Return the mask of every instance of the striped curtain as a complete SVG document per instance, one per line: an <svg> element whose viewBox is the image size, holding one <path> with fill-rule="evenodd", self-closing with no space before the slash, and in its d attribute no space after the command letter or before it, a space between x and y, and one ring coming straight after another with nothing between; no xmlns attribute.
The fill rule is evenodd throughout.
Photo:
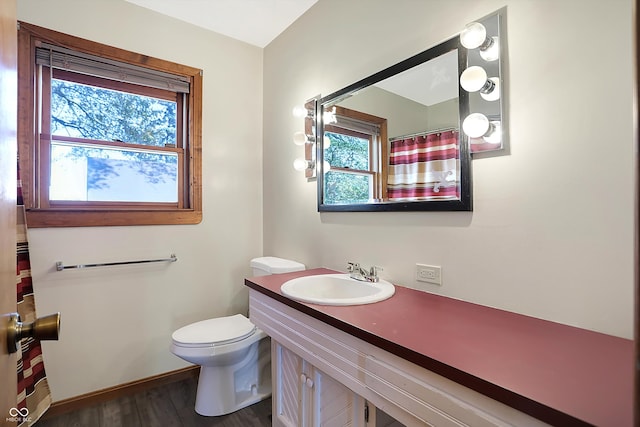
<svg viewBox="0 0 640 427"><path fill-rule="evenodd" d="M389 163L389 170L387 188L387 195L390 200L460 200L459 169L459 131L447 131L410 137L391 141Z"/></svg>
<svg viewBox="0 0 640 427"><path fill-rule="evenodd" d="M29 338L21 340L21 347L18 352L17 379L17 408L22 409L20 413L22 421L18 424L20 427L33 425L51 405L51 394L45 372L40 341ZM21 188L20 172L18 167L17 218L17 310L23 322L33 322L36 318L35 302L30 269L30 263L26 221ZM27 408L28 412L22 408Z"/></svg>

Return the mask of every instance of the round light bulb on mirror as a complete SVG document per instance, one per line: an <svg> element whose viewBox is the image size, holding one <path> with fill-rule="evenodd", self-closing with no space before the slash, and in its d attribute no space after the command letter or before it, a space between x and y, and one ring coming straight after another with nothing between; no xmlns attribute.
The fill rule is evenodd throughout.
<svg viewBox="0 0 640 427"><path fill-rule="evenodd" d="M490 121L490 130L484 135L482 139L487 143L498 144L502 142L502 136L501 121Z"/></svg>
<svg viewBox="0 0 640 427"><path fill-rule="evenodd" d="M482 98L488 101L494 101L500 99L500 82L498 77L487 78L487 73L481 66L471 66L462 73L460 77L460 84L463 89L469 92L477 92L479 91Z"/></svg>
<svg viewBox="0 0 640 427"><path fill-rule="evenodd" d="M323 138L323 149L328 149L331 145L331 141L329 137L325 135Z"/></svg>
<svg viewBox="0 0 640 427"><path fill-rule="evenodd" d="M323 115L323 121L325 125L327 124L336 123L337 121L335 109L335 107L330 111L325 111Z"/></svg>
<svg viewBox="0 0 640 427"><path fill-rule="evenodd" d="M487 73L482 67L478 66L471 66L462 73L460 77L460 84L462 88L468 92L475 92L481 90L487 82Z"/></svg>
<svg viewBox="0 0 640 427"><path fill-rule="evenodd" d="M294 144L301 146L307 144L305 143L310 143L313 141L310 141L309 136L304 133L305 132L297 131L299 132L295 132L293 136L293 140Z"/></svg>
<svg viewBox="0 0 640 427"><path fill-rule="evenodd" d="M500 50L499 45L499 41L498 37L490 37L491 43L486 47L481 49L479 53L482 58L486 61L490 62L499 59L499 52Z"/></svg>
<svg viewBox="0 0 640 427"><path fill-rule="evenodd" d="M471 138L478 138L484 136L488 131L490 127L490 123L488 118L484 114L478 113L472 113L464 119L462 126L464 133Z"/></svg>
<svg viewBox="0 0 640 427"><path fill-rule="evenodd" d="M468 49L474 49L480 47L485 41L487 36L486 29L483 24L476 22L472 22L474 23L467 24L464 29L460 34L460 41L463 46Z"/></svg>
<svg viewBox="0 0 640 427"><path fill-rule="evenodd" d="M500 81L498 77L493 77L488 79L493 84L490 90L486 91L481 91L480 96L487 101L497 101L500 97Z"/></svg>
<svg viewBox="0 0 640 427"><path fill-rule="evenodd" d="M301 118L306 117L308 114L308 110L303 106L296 106L292 108L292 113L294 117Z"/></svg>
<svg viewBox="0 0 640 427"><path fill-rule="evenodd" d="M324 160L326 161L323 161L323 173L326 173L330 171L331 167L328 161Z"/></svg>
<svg viewBox="0 0 640 427"><path fill-rule="evenodd" d="M294 169L298 171L304 171L312 167L312 162L308 160L300 158L298 158L294 160L293 165Z"/></svg>
<svg viewBox="0 0 640 427"><path fill-rule="evenodd" d="M469 50L478 48L480 49L479 53L482 59L486 61L494 61L498 59L500 50L498 37L488 37L487 34L486 28L482 23L474 22L465 26L465 29L460 34L460 41L463 46Z"/></svg>

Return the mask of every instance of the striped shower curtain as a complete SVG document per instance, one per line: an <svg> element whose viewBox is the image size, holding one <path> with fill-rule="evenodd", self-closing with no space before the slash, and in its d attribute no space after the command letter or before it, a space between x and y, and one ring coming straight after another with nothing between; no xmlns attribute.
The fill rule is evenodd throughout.
<svg viewBox="0 0 640 427"><path fill-rule="evenodd" d="M387 195L390 200L460 200L459 163L459 131L447 131L410 137L391 141L389 161L389 170L387 186Z"/></svg>
<svg viewBox="0 0 640 427"><path fill-rule="evenodd" d="M40 342L31 338L21 340L21 347L18 351L17 378L17 408L19 408L22 421L17 425L21 427L33 425L51 405L51 395L44 367ZM20 172L18 167L17 218L17 310L23 322L32 322L36 319L35 302L30 269L30 263L26 221L21 188Z"/></svg>

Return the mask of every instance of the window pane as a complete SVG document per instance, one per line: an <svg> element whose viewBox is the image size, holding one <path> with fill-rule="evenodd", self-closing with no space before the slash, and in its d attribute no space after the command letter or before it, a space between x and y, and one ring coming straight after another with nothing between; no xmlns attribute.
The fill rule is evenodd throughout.
<svg viewBox="0 0 640 427"><path fill-rule="evenodd" d="M370 145L368 139L347 135L329 132L325 132L325 136L329 137L330 143L329 148L325 150L324 156L324 160L328 161L330 165L334 167L347 168L359 170L369 170L369 149Z"/></svg>
<svg viewBox="0 0 640 427"><path fill-rule="evenodd" d="M176 203L178 196L178 154L171 152L156 152L148 150L134 150L122 148L98 147L88 147L81 144L58 143L54 141L51 145L51 163L50 200L55 201L124 202L157 202Z"/></svg>
<svg viewBox="0 0 640 427"><path fill-rule="evenodd" d="M170 101L124 92L96 87L58 79L51 79L51 133L54 135L83 138L106 141L120 141L129 143L156 146L163 146L176 143L177 103Z"/></svg>
<svg viewBox="0 0 640 427"><path fill-rule="evenodd" d="M371 198L372 190L372 181L371 176L332 171L328 171L324 176L324 204L330 204L353 203L365 203Z"/></svg>

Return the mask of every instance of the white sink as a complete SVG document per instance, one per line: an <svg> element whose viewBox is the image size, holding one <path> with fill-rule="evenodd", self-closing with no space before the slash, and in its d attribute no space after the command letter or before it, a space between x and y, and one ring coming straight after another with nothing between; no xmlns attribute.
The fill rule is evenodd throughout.
<svg viewBox="0 0 640 427"><path fill-rule="evenodd" d="M287 281L281 287L281 292L286 296L297 301L325 305L354 305L375 303L391 297L395 291L394 285L384 280L376 282L368 282L351 279L348 274L326 274L301 277Z"/></svg>

